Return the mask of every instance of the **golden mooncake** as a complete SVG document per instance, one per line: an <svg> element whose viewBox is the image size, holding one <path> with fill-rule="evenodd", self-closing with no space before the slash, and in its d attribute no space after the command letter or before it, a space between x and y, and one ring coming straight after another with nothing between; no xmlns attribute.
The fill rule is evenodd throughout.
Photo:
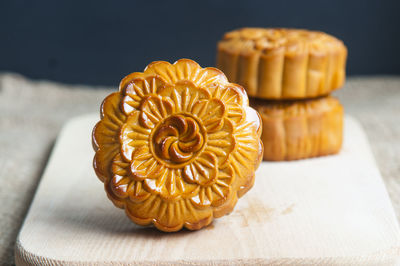
<svg viewBox="0 0 400 266"><path fill-rule="evenodd" d="M262 119L263 128L261 137L264 145L264 160L273 161L293 160L302 159L326 155L338 153L342 145L343 123L343 108L339 101L335 98L329 96L315 99L277 102L273 101L257 100L251 99L251 104L259 113Z"/></svg>
<svg viewBox="0 0 400 266"><path fill-rule="evenodd" d="M347 49L343 42L332 36L322 32L294 29L252 28L243 28L226 33L223 38L218 44L217 51L217 68L222 70L230 81L240 84L246 89L249 96L266 99L298 99L311 98L325 95L343 86L345 79L345 69L347 53Z"/></svg>
<svg viewBox="0 0 400 266"><path fill-rule="evenodd" d="M123 208L130 219L140 225L154 224L158 229L168 232L179 230L183 227L193 230L199 229L211 223L214 218L220 217L232 211L237 201L254 184L254 173L262 159L261 124L260 116L253 108L249 107L247 95L242 87L229 82L223 73L215 68L201 68L196 62L186 59L182 59L172 64L161 61L151 63L144 71L130 74L121 81L118 91L111 94L105 99L101 107L101 119L93 129L93 143L95 151L94 164L95 172L103 183L109 199L118 207Z"/></svg>

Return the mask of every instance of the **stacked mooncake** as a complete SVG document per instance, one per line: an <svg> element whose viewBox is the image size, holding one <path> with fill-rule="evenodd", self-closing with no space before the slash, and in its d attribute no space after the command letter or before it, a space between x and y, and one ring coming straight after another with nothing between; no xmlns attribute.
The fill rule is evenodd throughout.
<svg viewBox="0 0 400 266"><path fill-rule="evenodd" d="M338 100L328 95L333 91L340 88L344 84L347 49L343 42L332 36L322 32L293 29L242 28L225 34L223 38L218 44L217 67L225 73L229 81L237 83L244 87L251 98L250 101L260 114L263 122L262 140L264 144L264 160L293 160L313 157L337 153L342 145L343 108Z"/></svg>

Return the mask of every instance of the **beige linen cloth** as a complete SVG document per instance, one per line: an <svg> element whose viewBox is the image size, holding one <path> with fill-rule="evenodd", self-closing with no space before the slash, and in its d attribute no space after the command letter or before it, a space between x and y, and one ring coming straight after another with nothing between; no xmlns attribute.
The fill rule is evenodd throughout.
<svg viewBox="0 0 400 266"><path fill-rule="evenodd" d="M0 265L14 264L13 255L15 240L36 188L54 142L61 127L66 120L75 116L91 112L98 112L101 100L113 90L98 87L80 86L64 85L46 81L31 81L17 74L2 73L0 77ZM366 132L391 198L398 218L400 219L400 77L387 76L348 78L345 88L334 94L339 97L345 107L345 111L359 120Z"/></svg>

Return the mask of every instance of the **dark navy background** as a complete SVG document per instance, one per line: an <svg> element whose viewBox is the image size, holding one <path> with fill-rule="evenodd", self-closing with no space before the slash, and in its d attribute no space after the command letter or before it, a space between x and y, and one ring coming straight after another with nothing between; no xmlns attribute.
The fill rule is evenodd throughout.
<svg viewBox="0 0 400 266"><path fill-rule="evenodd" d="M18 0L0 0L0 71L12 71L37 79L48 79L70 83L116 86L121 78L130 72L141 71L150 62L156 60L164 60L172 62L180 58L191 58L197 61L203 66L213 66L215 62L215 53L216 43L226 31L245 26L272 27L295 27L326 31L343 40L349 49L348 74L400 74L400 21L399 17L400 1L394 0L354 1L350 0L270 1L237 0L227 1L210 0L194 1L148 1L100 0L96 1Z"/></svg>

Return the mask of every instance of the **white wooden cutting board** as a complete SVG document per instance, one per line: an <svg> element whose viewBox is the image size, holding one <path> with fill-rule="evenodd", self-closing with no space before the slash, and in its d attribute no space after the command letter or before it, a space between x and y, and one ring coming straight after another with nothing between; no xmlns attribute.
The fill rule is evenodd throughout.
<svg viewBox="0 0 400 266"><path fill-rule="evenodd" d="M232 213L215 221L211 226L197 232L185 231L174 233L163 233L151 228L139 227L130 222L122 210L115 208L105 195L102 184L95 175L92 169L93 154L90 137L92 128L98 119L98 115L89 115L74 119L65 126L56 144L17 241L16 250L16 265L73 265L90 264L94 265L157 264L257 264L286 264L394 265L400 263L400 237L399 228L388 196L365 135L358 123L353 119L346 117L344 147L339 155L292 162L262 163L257 173L255 186L241 199Z"/></svg>

